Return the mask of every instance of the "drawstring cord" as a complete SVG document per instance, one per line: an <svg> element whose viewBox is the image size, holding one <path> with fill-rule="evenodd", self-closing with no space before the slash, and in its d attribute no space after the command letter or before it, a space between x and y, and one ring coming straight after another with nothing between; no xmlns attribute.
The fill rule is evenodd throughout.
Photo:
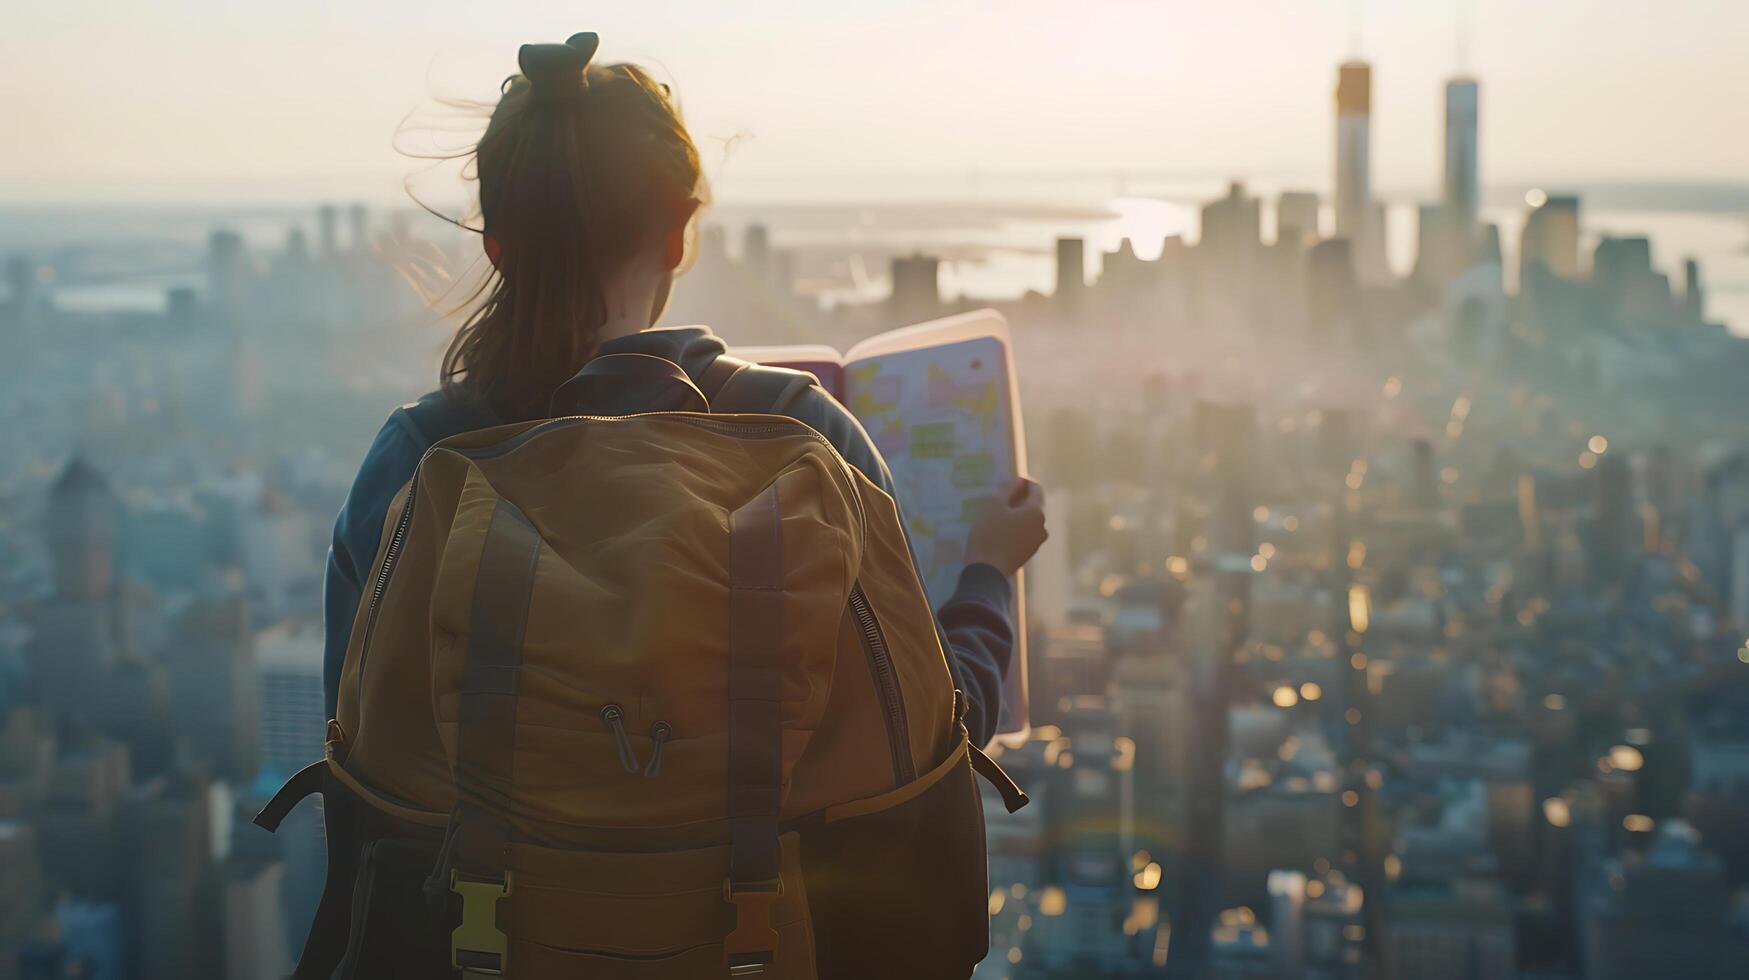
<svg viewBox="0 0 1749 980"><path fill-rule="evenodd" d="M659 774L662 751L664 744L669 740L673 733L672 727L668 723L661 721L656 721L650 729L650 737L654 744L651 757L643 772L644 778L653 778Z"/></svg>
<svg viewBox="0 0 1749 980"><path fill-rule="evenodd" d="M431 873L422 885L422 891L428 903L433 906L439 905L448 889L447 874L451 863L455 846L459 835L458 806L450 813L435 865Z"/></svg>
<svg viewBox="0 0 1749 980"><path fill-rule="evenodd" d="M637 774L640 770L640 765L632 745L624 727L624 711L621 706L609 703L601 709L600 716L613 732L617 742L620 764L627 773Z"/></svg>

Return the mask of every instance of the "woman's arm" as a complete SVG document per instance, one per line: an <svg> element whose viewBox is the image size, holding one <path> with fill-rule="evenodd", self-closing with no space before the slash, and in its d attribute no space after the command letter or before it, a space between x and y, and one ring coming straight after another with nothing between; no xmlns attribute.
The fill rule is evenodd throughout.
<svg viewBox="0 0 1749 980"><path fill-rule="evenodd" d="M968 564L962 571L953 595L935 612L956 686L966 697L965 723L970 737L978 746L987 745L997 732L1005 679L1016 647L1012 592L1008 578L988 563Z"/></svg>

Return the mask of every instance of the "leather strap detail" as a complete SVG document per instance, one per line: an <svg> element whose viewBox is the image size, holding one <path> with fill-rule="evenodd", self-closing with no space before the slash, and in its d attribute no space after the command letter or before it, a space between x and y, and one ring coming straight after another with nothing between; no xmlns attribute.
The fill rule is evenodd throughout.
<svg viewBox="0 0 1749 980"><path fill-rule="evenodd" d="M499 498L490 520L482 549L471 608L468 654L462 679L454 775L457 797L457 867L464 876L501 880L509 832L493 804L510 775L515 747L515 708L522 664L522 645L542 539L532 524L510 501Z"/></svg>
<svg viewBox="0 0 1749 980"><path fill-rule="evenodd" d="M999 764L975 744L968 743L969 756L973 770L981 776L1001 795L1007 811L1012 814L1029 803L1030 798Z"/></svg>
<svg viewBox="0 0 1749 980"><path fill-rule="evenodd" d="M323 759L308 765L296 773L282 786L253 819L254 824L273 834L296 805L308 796L322 793L328 766L327 760Z"/></svg>

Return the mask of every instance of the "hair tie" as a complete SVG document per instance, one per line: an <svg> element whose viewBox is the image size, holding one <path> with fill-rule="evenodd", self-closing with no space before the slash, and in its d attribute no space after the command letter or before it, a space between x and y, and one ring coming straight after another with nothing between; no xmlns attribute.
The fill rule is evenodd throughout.
<svg viewBox="0 0 1749 980"><path fill-rule="evenodd" d="M599 35L593 32L580 32L573 35L563 44L523 44L519 50L518 63L522 73L530 82L534 100L551 102L578 98L586 86L585 71L599 47Z"/></svg>

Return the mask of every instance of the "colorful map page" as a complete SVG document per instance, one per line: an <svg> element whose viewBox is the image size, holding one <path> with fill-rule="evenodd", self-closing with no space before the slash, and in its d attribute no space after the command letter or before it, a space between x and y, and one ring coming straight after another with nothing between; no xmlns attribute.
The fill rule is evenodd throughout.
<svg viewBox="0 0 1749 980"><path fill-rule="evenodd" d="M997 493L1015 474L1014 427L1003 341L987 336L945 345L883 354L851 364L847 373L847 403L876 441L893 473L899 502L932 606L938 606L950 596L963 565L966 536L983 500Z"/></svg>

